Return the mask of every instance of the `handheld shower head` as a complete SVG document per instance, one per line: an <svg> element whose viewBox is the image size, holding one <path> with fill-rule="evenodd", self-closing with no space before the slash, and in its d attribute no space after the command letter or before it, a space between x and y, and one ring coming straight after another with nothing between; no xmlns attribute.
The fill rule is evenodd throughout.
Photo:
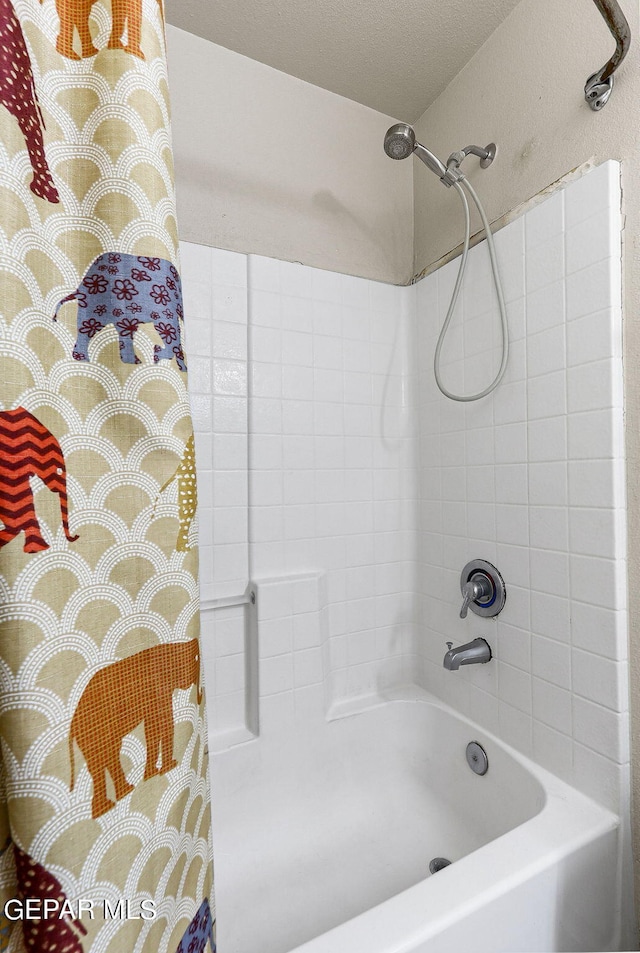
<svg viewBox="0 0 640 953"><path fill-rule="evenodd" d="M413 153L416 143L415 133L412 127L407 124L401 123L397 123L388 129L384 141L384 149L386 153L390 158L398 160L406 158Z"/></svg>
<svg viewBox="0 0 640 953"><path fill-rule="evenodd" d="M441 161L425 147L416 141L415 132L410 125L403 123L397 123L388 129L384 139L384 150L389 157L396 160L408 158L413 152L419 158L446 184L451 184L444 178L447 174L447 170Z"/></svg>

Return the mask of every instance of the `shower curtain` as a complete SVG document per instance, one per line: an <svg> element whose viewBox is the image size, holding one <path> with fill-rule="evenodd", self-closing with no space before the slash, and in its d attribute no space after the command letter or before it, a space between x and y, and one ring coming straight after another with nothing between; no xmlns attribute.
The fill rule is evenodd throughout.
<svg viewBox="0 0 640 953"><path fill-rule="evenodd" d="M194 443L187 391L162 2L153 0L0 0L0 950L78 953L194 953L214 948L209 802L199 644Z"/></svg>

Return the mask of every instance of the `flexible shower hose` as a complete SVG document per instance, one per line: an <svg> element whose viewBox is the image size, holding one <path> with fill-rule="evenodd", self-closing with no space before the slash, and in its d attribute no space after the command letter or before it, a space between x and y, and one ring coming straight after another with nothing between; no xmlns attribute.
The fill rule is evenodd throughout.
<svg viewBox="0 0 640 953"><path fill-rule="evenodd" d="M465 237L460 265L450 304L437 342L434 359L434 370L437 386L443 395L455 401L466 402L478 400L490 394L500 383L506 371L509 351L509 342L505 302L497 264L496 252L490 225L483 207L475 191L467 179L463 177L453 185L462 200L465 216ZM469 205L462 186L468 191L478 209L487 240L493 277L500 311L502 338L502 357L500 367L496 376L490 385L477 394L465 396L454 394L445 387L440 376L440 354L449 325L454 312L466 269L470 238L470 218Z"/></svg>

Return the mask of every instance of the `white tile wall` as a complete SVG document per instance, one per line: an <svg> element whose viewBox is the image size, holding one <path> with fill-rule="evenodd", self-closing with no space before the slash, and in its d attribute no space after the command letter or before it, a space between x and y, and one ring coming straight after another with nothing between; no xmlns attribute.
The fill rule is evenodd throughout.
<svg viewBox="0 0 640 953"><path fill-rule="evenodd" d="M328 698L371 692L382 686L413 680L416 669L413 593L417 534L415 518L417 492L415 371L413 365L414 291L272 260L183 243L181 247L187 320L186 340L195 428L200 500L201 593L205 607L213 600L244 593L249 580L286 579L303 571L325 572L330 605L324 663ZM270 623L259 621L260 700L290 691L289 678L294 677L296 690L317 677L320 652L315 642L291 657L292 620ZM207 680L225 695L212 734L245 724L244 702L236 688L241 659L220 661L214 644L219 609L204 613L205 663L216 676ZM220 671L229 671L228 686L220 677Z"/></svg>
<svg viewBox="0 0 640 953"><path fill-rule="evenodd" d="M621 341L619 166L610 161L556 194L495 235L508 309L511 347L507 376L493 395L473 404L457 404L441 397L432 376L433 349L459 266L454 261L411 288L398 288L274 260L182 245L187 337L199 478L203 600L241 594L251 578L258 583L258 660L262 726L317 711L319 704L415 680L580 788L611 805L627 767L626 610ZM473 248L460 304L443 351L443 377L452 389L478 390L491 380L500 359L500 337L485 243ZM245 722L240 656L241 610L212 610L204 615L205 661L214 693L215 730L231 731ZM484 556L502 569L509 593L499 620L459 619L459 575L466 560ZM442 664L446 639L461 643L478 635L486 636L495 654L493 663L445 673Z"/></svg>
<svg viewBox="0 0 640 953"><path fill-rule="evenodd" d="M259 670L260 728L264 730L283 728L294 720L320 719L325 715L327 699L327 658L328 613L326 602L326 576L321 573L300 573L284 577L264 578L256 586L259 641Z"/></svg>
<svg viewBox="0 0 640 953"><path fill-rule="evenodd" d="M181 256L186 315L185 332L189 371L189 383L196 440L196 455L198 472L200 573L201 596L204 602L245 592L249 576L248 566L247 385L247 296L246 255L181 242Z"/></svg>
<svg viewBox="0 0 640 953"><path fill-rule="evenodd" d="M495 235L508 306L512 354L505 381L490 397L465 406L446 401L437 390L429 369L439 326L446 309L457 262L449 264L417 285L420 358L421 551L419 575L424 685L588 793L615 802L621 766L628 761L625 560L621 335L620 193L618 164L610 161L554 195ZM452 328L459 341L450 351L450 386L469 389L487 384L495 370L499 352L486 350L477 360L478 322L490 327L486 306L486 280L475 275L488 271L485 248L479 245L470 254L479 267L465 279L462 305ZM508 601L498 620L459 619L459 574L466 560L484 556L499 566L507 584ZM441 668L446 638L459 644L479 635L490 641L496 663L449 673ZM456 475L466 467L466 486Z"/></svg>
<svg viewBox="0 0 640 953"><path fill-rule="evenodd" d="M212 609L212 600L244 594L249 580L247 438L247 301L246 256L188 243L181 243L182 274L185 298L185 333L189 370L189 384L195 432L199 506L198 517L200 560L201 619L210 739L215 746L218 738L243 738L246 732L245 677L245 608Z"/></svg>
<svg viewBox="0 0 640 953"><path fill-rule="evenodd" d="M417 537L414 516L417 496L415 457L416 442L415 375L411 359L414 326L413 288L401 288L249 255L249 335L252 372L250 379L250 534L253 577L286 577L304 570L327 573L329 649L325 661L332 696L373 692L378 686L413 680L415 670L413 606L413 578ZM297 660L299 678L309 678L318 656L312 653ZM264 663L284 679L284 661ZM287 678L294 677L287 661Z"/></svg>
<svg viewBox="0 0 640 953"><path fill-rule="evenodd" d="M245 661L246 611L244 607L221 608L217 609L207 608L205 602L201 611L202 659L206 691L209 737L214 746L218 745L220 739L245 740L248 735L246 728Z"/></svg>

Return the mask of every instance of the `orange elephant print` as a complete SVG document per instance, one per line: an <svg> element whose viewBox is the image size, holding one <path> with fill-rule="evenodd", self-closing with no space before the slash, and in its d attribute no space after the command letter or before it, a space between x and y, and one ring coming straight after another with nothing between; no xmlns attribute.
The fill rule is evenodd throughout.
<svg viewBox="0 0 640 953"><path fill-rule="evenodd" d="M92 7L97 0L56 0L56 6L60 21L60 29L56 44L56 48L60 54L71 59L89 58L99 52L92 39L89 26L89 19ZM112 0L112 31L107 45L108 49L121 50L145 60L145 55L141 48L142 22L142 0ZM80 41L81 54L77 53L73 47L76 30ZM163 11L162 0L158 0L160 15L163 20ZM126 43L123 39L126 31Z"/></svg>
<svg viewBox="0 0 640 953"><path fill-rule="evenodd" d="M20 407L13 410L0 412L0 519L4 525L0 530L0 549L23 531L25 535L24 552L33 553L48 549L49 545L42 536L36 513L30 477L39 477L51 491L59 495L62 525L68 542L75 542L79 537L70 535L68 519L68 504L65 461L58 441L38 419L24 408Z"/></svg>
<svg viewBox="0 0 640 953"><path fill-rule="evenodd" d="M201 704L199 641L194 639L187 642L168 643L155 646L106 666L92 677L81 696L71 722L69 737L69 750L71 769L70 789L75 788L74 740L83 754L93 783L92 818L98 818L114 807L114 802L107 797L106 776L108 771L114 786L117 801L135 789L125 778L120 759L123 738L143 722L147 750L144 780L165 773L178 765L173 755L174 724L172 698L175 690L197 686L197 701Z"/></svg>

